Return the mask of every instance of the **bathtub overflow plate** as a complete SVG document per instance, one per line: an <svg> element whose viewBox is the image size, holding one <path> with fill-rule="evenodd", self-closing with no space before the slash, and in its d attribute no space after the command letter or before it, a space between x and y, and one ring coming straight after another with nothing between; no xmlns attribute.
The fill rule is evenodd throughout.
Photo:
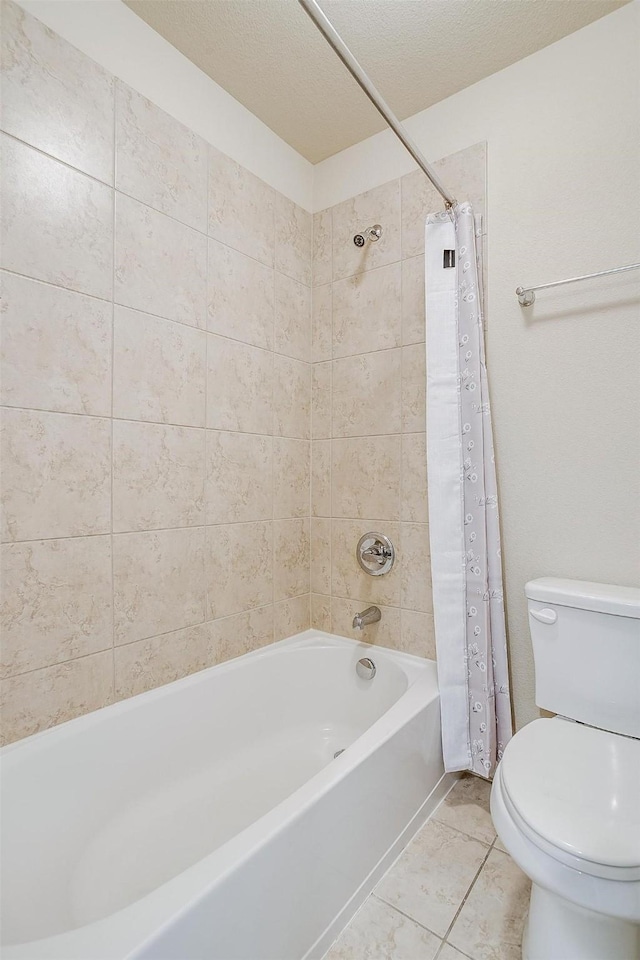
<svg viewBox="0 0 640 960"><path fill-rule="evenodd" d="M370 532L363 535L359 540L356 551L357 560L363 571L372 576L381 576L391 571L395 560L395 549L390 539L382 533Z"/></svg>

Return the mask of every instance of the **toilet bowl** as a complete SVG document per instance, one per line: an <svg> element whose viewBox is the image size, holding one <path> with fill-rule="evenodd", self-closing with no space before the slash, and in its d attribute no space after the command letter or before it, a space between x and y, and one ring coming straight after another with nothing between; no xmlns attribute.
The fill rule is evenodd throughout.
<svg viewBox="0 0 640 960"><path fill-rule="evenodd" d="M562 715L534 721L520 730L507 745L492 786L491 811L497 833L506 850L532 881L530 908L523 943L523 960L640 960L640 590L547 579L526 584L536 671L536 702L544 708Z"/></svg>

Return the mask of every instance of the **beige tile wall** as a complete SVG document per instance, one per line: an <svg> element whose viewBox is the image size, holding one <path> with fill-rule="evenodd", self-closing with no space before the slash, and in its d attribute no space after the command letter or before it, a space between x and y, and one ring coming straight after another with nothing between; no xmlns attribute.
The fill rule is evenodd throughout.
<svg viewBox="0 0 640 960"><path fill-rule="evenodd" d="M2 584L2 717L7 742L309 627L311 364L311 216L110 75L13 4L3 3L3 139Z"/></svg>
<svg viewBox="0 0 640 960"><path fill-rule="evenodd" d="M316 214L313 219L312 406L311 610L313 626L429 657L435 657L430 569L426 466L425 380L424 215L442 208L440 197L419 170ZM485 227L486 148L480 143L435 164L458 198L471 200ZM354 554L359 537L368 530L379 530L391 538L397 550L397 562L391 574L375 579L361 572ZM350 628L354 614L372 603L381 607L382 620L359 634ZM384 226L381 240L358 249L352 237L377 222Z"/></svg>

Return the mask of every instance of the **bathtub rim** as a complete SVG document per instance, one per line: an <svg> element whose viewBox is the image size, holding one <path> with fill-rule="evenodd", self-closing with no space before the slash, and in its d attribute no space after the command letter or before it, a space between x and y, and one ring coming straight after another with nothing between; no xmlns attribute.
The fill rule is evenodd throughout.
<svg viewBox="0 0 640 960"><path fill-rule="evenodd" d="M404 666L410 682L404 696L415 682L427 671L434 671L437 690L437 676L436 661L386 647L310 628L299 633L202 669L136 694L116 700L101 707L6 744L0 747L0 760L16 750L30 748L51 736L69 732L82 725L88 727L100 722L107 713L124 713L138 708L143 699L147 702L161 699L177 688L192 686L203 682L212 671L221 674L235 670L242 663L271 656L280 649L328 648L361 648L364 652L374 650Z"/></svg>
<svg viewBox="0 0 640 960"><path fill-rule="evenodd" d="M250 660L277 654L277 650L317 648L375 651L374 656L388 658L402 666L409 680L407 689L345 752L306 781L282 801L200 860L147 894L106 917L49 937L2 946L4 960L79 960L86 956L93 960L110 960L115 954L123 960L134 957L168 927L190 910L260 849L299 818L357 766L428 706L439 699L435 661L387 648L310 629L293 636L81 716L8 745L0 751L2 757L16 750L39 746L47 736L71 733L80 725L89 727L104 720L107 713L125 713L148 702L170 695L172 690L204 682L211 671L223 674ZM425 800L426 805L437 788L437 784Z"/></svg>

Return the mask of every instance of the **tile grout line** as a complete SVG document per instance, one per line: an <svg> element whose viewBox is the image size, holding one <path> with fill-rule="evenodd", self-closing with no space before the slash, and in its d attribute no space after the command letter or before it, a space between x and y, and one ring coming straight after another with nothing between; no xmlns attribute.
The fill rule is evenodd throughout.
<svg viewBox="0 0 640 960"><path fill-rule="evenodd" d="M210 617L164 631L113 644L114 653L117 649L129 647L136 644L167 637L185 630L189 630L215 623L219 623L249 614L254 611L267 609L273 606L272 602L256 605L240 611L220 617ZM2 679L7 680L30 675L30 674L86 659L104 653L108 653L111 649L110 645L103 648L73 657L30 669L16 672L4 673ZM282 602L298 599L307 595L303 592L286 598Z"/></svg>
<svg viewBox="0 0 640 960"><path fill-rule="evenodd" d="M314 519L341 522L366 522L359 518L336 518L320 517L307 518L303 515L295 515L274 518L269 517L246 520L224 521L206 523L202 522L186 525L178 525L159 527L150 527L112 531L108 528L104 531L70 535L63 534L47 537L34 537L21 539L0 541L0 547L11 547L25 544L69 540L96 539L102 537L121 537L147 534L168 533L174 531L188 531L229 526L236 526L252 524L284 523L296 520ZM420 610L406 605L407 611L433 616L432 611ZM382 607L401 608L402 604L388 603L382 603ZM337 598L347 600L361 600L361 598L345 596L340 593ZM386 521L376 521L382 523L388 522L399 523L399 521ZM318 594L326 596L331 594Z"/></svg>
<svg viewBox="0 0 640 960"><path fill-rule="evenodd" d="M272 280L273 286L273 303L271 323L272 329L272 344L270 393L272 448L270 485L271 491L271 510L272 522L275 523L276 460L277 455L276 432L275 389L275 354L277 330L277 314L275 270L277 260L276 245L275 210L275 196L272 206L272 219L273 267L274 271ZM271 642L275 641L277 634L276 587L276 545L275 528L272 527L271 538L271 601L272 611Z"/></svg>
<svg viewBox="0 0 640 960"><path fill-rule="evenodd" d="M464 907L477 881L480 876L491 853L497 840L494 838L485 855L462 900L443 938L443 943L448 943L448 938L452 931L458 918ZM456 949L454 944L450 945Z"/></svg>
<svg viewBox="0 0 640 960"><path fill-rule="evenodd" d="M118 416L114 417L107 413L101 414L95 414L73 411L57 410L41 407L31 407L6 403L0 404L3 409L47 414L64 417L76 417L106 421L112 419L117 422L183 429L194 431L203 431L256 437L281 439L309 443L309 437L294 436L286 434L272 434L236 429L231 429L220 427L212 427L196 424ZM345 438L349 439L363 439L361 438Z"/></svg>
<svg viewBox="0 0 640 960"><path fill-rule="evenodd" d="M203 398L204 414L203 421L205 425L204 440L204 467L203 476L204 516L205 524L203 565L205 620L209 609L209 586L207 571L211 564L207 564L208 544L210 540L207 530L208 514L210 508L208 493L208 477L209 471L208 452L209 446L207 432L208 418L209 348L209 337L205 333L204 370L204 383ZM206 151L206 171L205 208L207 231L209 224L210 155L210 150ZM206 277L205 330L208 330L209 314L208 291L209 287L210 271L209 243L207 241L206 254Z"/></svg>
<svg viewBox="0 0 640 960"><path fill-rule="evenodd" d="M444 943L443 938L433 930L417 919L395 905L386 900L386 899L378 894L376 894L375 890L368 896L378 901L407 919Z"/></svg>
<svg viewBox="0 0 640 960"><path fill-rule="evenodd" d="M111 530L110 543L111 565L111 597L112 643L113 699L116 700L116 621L115 598L114 523L114 464L115 450L114 443L115 437L114 414L115 354L115 280L116 258L116 227L115 188L117 172L117 107L116 84L112 83L113 105L113 153L112 232L111 300L111 404L110 409L111 431Z"/></svg>
<svg viewBox="0 0 640 960"><path fill-rule="evenodd" d="M117 187L115 173L117 144L116 139L116 120L117 98L114 104L114 144L113 183L107 182L21 138L0 127L0 134L79 175L137 203L158 214L192 231L205 239L213 241L307 288L311 289L311 283L307 284L295 276L276 266L275 255L273 262L268 263L228 243L209 233L209 207L208 198L209 161L212 145L204 141L207 148L207 187L204 198L206 210L206 230L202 230L191 223L161 209L131 193ZM285 196L274 188L270 188L276 195ZM250 173L245 166L237 165L244 171ZM294 206L305 209L293 201ZM311 212L304 210L308 215L313 216Z"/></svg>
<svg viewBox="0 0 640 960"><path fill-rule="evenodd" d="M404 916L438 938L442 941L434 959L439 955L454 924L497 841L497 835L489 845L477 837L437 819L435 815L446 801L446 796L438 805L421 829L400 852L368 897L373 897ZM438 934L423 923L390 902L376 892L383 879L391 873L403 854L427 825L435 820L449 829L486 847L487 851L476 873L470 883L455 914L444 935Z"/></svg>
<svg viewBox="0 0 640 960"><path fill-rule="evenodd" d="M363 350L358 352L328 357L321 361L311 361L289 353L283 353L273 348L218 332L209 328L208 305L202 320L204 326L174 317L159 314L142 307L122 302L115 297L115 290L112 298L100 297L92 293L39 277L33 276L8 267L1 267L0 271L26 280L104 303L112 303L117 307L168 323L174 323L187 328L267 352L303 363L332 363L351 360L363 356L386 353L410 347L424 346L425 340L403 342L387 347L378 347L372 350ZM235 252L241 253L234 248L228 247Z"/></svg>

